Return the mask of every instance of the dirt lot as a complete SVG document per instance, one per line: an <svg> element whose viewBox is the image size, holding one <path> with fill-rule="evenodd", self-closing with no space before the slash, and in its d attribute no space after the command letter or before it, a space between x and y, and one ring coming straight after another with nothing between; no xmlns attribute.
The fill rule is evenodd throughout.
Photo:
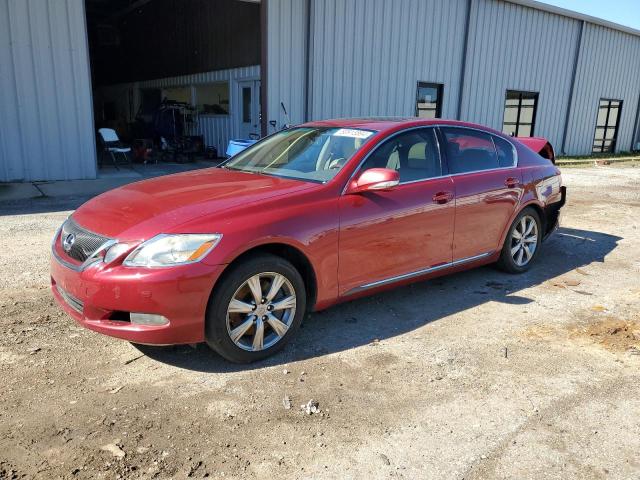
<svg viewBox="0 0 640 480"><path fill-rule="evenodd" d="M48 289L48 253L51 234L80 201L42 200L25 205L0 207L0 369L3 387L0 399L0 478L351 478L508 479L575 478L640 479L640 167L567 168L569 198L560 232L545 245L537 264L527 275L511 276L486 268L418 284L311 315L295 341L286 351L266 363L239 367L227 363L204 347L139 348L79 328L54 305ZM317 399L321 412L308 416L299 405ZM282 405L285 397L291 398L292 408Z"/></svg>

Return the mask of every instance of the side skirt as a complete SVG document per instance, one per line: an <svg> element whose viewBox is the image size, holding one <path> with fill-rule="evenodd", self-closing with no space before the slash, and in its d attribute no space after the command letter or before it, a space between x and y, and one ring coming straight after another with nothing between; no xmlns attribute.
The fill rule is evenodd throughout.
<svg viewBox="0 0 640 480"><path fill-rule="evenodd" d="M362 292L371 289L384 286L422 276L442 270L459 266L486 258L493 254L495 252L487 252L482 254L464 258L451 262L404 274L392 277L374 282L368 283L352 289L345 293L346 296Z"/></svg>

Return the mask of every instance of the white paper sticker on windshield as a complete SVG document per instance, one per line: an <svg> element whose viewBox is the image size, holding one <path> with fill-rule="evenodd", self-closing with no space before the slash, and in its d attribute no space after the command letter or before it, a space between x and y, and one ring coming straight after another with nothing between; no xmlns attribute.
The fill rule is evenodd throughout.
<svg viewBox="0 0 640 480"><path fill-rule="evenodd" d="M354 129L348 129L342 128L344 129L340 129L334 133L335 136L339 136L348 137L354 138L365 139L371 136L374 132L364 130Z"/></svg>

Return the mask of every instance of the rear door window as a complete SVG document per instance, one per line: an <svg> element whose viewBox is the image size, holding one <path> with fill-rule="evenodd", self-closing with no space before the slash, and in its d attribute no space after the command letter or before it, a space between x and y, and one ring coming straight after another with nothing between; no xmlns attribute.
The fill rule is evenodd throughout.
<svg viewBox="0 0 640 480"><path fill-rule="evenodd" d="M450 173L455 174L472 172L499 168L499 162L494 143L490 134L470 129L457 128L453 127L444 127L440 129L445 139L445 146Z"/></svg>
<svg viewBox="0 0 640 480"><path fill-rule="evenodd" d="M515 150L513 145L509 142L504 139L497 136L492 136L494 141L498 157L499 168L500 166L502 168L515 166Z"/></svg>

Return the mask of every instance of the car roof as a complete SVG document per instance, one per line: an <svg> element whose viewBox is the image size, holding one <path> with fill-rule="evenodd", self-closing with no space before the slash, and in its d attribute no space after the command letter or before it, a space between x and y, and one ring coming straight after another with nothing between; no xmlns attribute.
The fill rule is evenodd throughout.
<svg viewBox="0 0 640 480"><path fill-rule="evenodd" d="M297 126L317 126L347 128L356 128L373 130L378 132L395 131L418 126L443 125L458 126L479 129L491 133L500 135L504 135L503 133L482 125L462 121L441 119L427 119L416 117L366 117L364 118L351 118L333 119L318 121L312 121Z"/></svg>

